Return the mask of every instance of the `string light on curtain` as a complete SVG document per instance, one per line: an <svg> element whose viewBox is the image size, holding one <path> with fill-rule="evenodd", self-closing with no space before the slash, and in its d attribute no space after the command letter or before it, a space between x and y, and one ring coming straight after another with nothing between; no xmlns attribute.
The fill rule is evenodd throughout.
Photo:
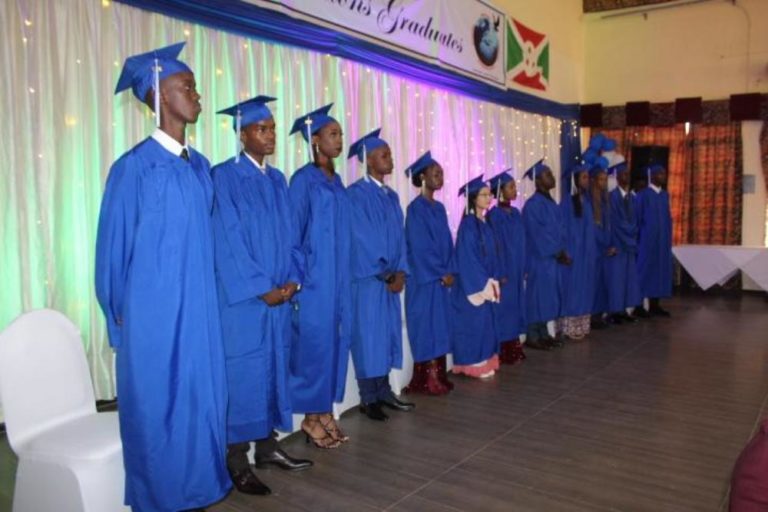
<svg viewBox="0 0 768 512"><path fill-rule="evenodd" d="M195 71L204 109L197 124L188 128L188 141L216 164L232 156L232 130L215 111L260 93L278 97L273 109L278 131L277 154L269 161L289 175L307 161L304 140L287 134L294 117L333 101L332 115L340 119L347 143L377 127L382 127L395 157L395 173L389 179L404 206L418 194L401 172L428 148L445 169L445 186L437 198L445 203L452 231L456 231L464 207L457 195L459 187L481 172L489 177L511 166L520 185L523 170L545 155L552 168L559 167L559 120L494 105L387 74L369 66L303 50L261 42L108 2L20 2L3 3L2 31L22 36L8 39L0 60L8 78L0 93L3 104L14 105L0 129L0 138L15 143L0 145L0 159L7 167L0 175L0 202L9 214L0 225L0 329L21 312L38 307L52 307L68 315L81 329L98 398L113 397L113 351L107 346L102 316L93 293L93 264L96 227L104 180L113 161L153 131L153 114L129 95L114 96L114 85L125 57L182 40L188 41L181 57ZM337 159L337 170L348 185L363 172L353 160ZM68 66L50 66L54 55L72 63ZM29 126L28 136L18 139L17 126ZM49 35L63 33L69 36L55 40Z"/></svg>

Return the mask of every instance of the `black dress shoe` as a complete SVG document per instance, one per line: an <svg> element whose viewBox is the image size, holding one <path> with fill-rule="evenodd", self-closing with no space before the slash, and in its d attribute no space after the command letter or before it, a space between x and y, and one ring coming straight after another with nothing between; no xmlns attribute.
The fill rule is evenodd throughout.
<svg viewBox="0 0 768 512"><path fill-rule="evenodd" d="M635 323L639 321L639 319L634 316L625 312L621 314L620 315L622 319L625 323Z"/></svg>
<svg viewBox="0 0 768 512"><path fill-rule="evenodd" d="M593 330L600 330L609 327L609 324L607 323L602 319L599 319L595 320L591 320L590 324L590 328Z"/></svg>
<svg viewBox="0 0 768 512"><path fill-rule="evenodd" d="M230 471L230 477L236 489L240 492L251 495L267 495L271 494L271 489L260 481L250 468L238 471Z"/></svg>
<svg viewBox="0 0 768 512"><path fill-rule="evenodd" d="M651 308L648 313L652 316L669 317L671 317L671 315L668 311L664 309L659 306L660 307Z"/></svg>
<svg viewBox="0 0 768 512"><path fill-rule="evenodd" d="M286 471L294 472L304 470L313 466L313 462L305 459L299 459L291 457L283 450L279 448L268 454L256 454L254 458L256 468L265 468L269 466L274 466Z"/></svg>
<svg viewBox="0 0 768 512"><path fill-rule="evenodd" d="M415 408L415 404L413 403L403 401L398 399L394 395L386 399L379 401L379 404L393 410L397 410L403 412L409 412Z"/></svg>
<svg viewBox="0 0 768 512"><path fill-rule="evenodd" d="M610 314L608 318L608 322L615 325L619 325L624 324L626 320L624 318L621 314Z"/></svg>
<svg viewBox="0 0 768 512"><path fill-rule="evenodd" d="M540 339L542 340L542 341L550 346L550 347L555 348L562 348L565 344L563 340L549 336Z"/></svg>
<svg viewBox="0 0 768 512"><path fill-rule="evenodd" d="M634 318L635 317L641 319L646 319L650 318L650 314L645 308L641 307L636 307L633 311Z"/></svg>
<svg viewBox="0 0 768 512"><path fill-rule="evenodd" d="M388 415L383 412L379 403L373 403L369 404L361 404L359 408L360 412L365 415L369 418L376 421L386 421L389 419Z"/></svg>
<svg viewBox="0 0 768 512"><path fill-rule="evenodd" d="M535 340L527 340L524 345L527 348L538 350L551 350L552 346L544 341L543 339L537 339Z"/></svg>

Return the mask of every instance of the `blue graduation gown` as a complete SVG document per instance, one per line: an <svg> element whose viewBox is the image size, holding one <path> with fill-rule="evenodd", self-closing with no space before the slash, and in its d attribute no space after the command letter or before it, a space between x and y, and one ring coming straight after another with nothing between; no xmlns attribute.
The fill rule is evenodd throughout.
<svg viewBox="0 0 768 512"><path fill-rule="evenodd" d="M472 214L463 216L458 231L455 250L455 260L457 272L452 299L453 305L452 348L454 364L469 365L485 361L498 352L499 341L496 330L494 304L486 301L479 306L472 305L467 297L483 290L490 278L499 280L499 251L495 236L489 225Z"/></svg>
<svg viewBox="0 0 768 512"><path fill-rule="evenodd" d="M331 179L320 169L310 163L296 171L291 177L289 191L298 249L296 254L299 268L304 269L301 291L297 294L292 323L292 340L290 362L292 407L296 413L315 413L332 411L333 402L341 402L344 398L351 332L350 275L350 251L351 235L349 202L347 192L338 175Z"/></svg>
<svg viewBox="0 0 768 512"><path fill-rule="evenodd" d="M349 186L348 191L353 217L351 262L352 275L351 288L353 309L351 351L357 378L362 379L388 375L391 368L402 368L402 323L400 294L390 293L384 280L386 275L399 271L408 272L403 215L397 194L392 189L378 185L368 175Z"/></svg>
<svg viewBox="0 0 768 512"><path fill-rule="evenodd" d="M524 204L523 217L526 233L526 263L527 271L526 294L526 304L527 320L529 324L545 322L556 319L559 314L561 297L560 282L556 257L565 247L565 241L561 213L557 204L550 196L537 192Z"/></svg>
<svg viewBox="0 0 768 512"><path fill-rule="evenodd" d="M116 351L117 392L126 481L126 503L135 511L174 511L204 506L220 499L231 486L224 459L226 448L226 379L217 300L211 215L213 192L207 159L192 149L189 163L165 149L151 137L135 146L114 163L110 171L101 208L96 247L96 294L107 321L110 342Z"/></svg>
<svg viewBox="0 0 768 512"><path fill-rule="evenodd" d="M611 229L613 244L617 249L617 255L609 259L608 267L609 281L609 312L623 312L626 308L637 306L642 299L640 295L636 264L637 244L637 226L634 200L630 192L625 198L622 197L621 190L617 187L609 195L611 207Z"/></svg>
<svg viewBox="0 0 768 512"><path fill-rule="evenodd" d="M211 170L216 197L213 214L216 262L223 339L225 348L229 402L227 420L228 444L239 443L268 437L274 428L290 432L292 425L288 378L288 365L291 330L291 304L269 307L260 297L275 288L290 282L300 283L299 276L292 259L292 221L286 180L281 172L269 165L264 174L243 153L238 164L233 157Z"/></svg>
<svg viewBox="0 0 768 512"><path fill-rule="evenodd" d="M581 216L577 217L574 204L575 196L569 196L562 201L560 206L564 224L566 240L566 250L573 260L570 266L560 265L559 270L562 282L562 302L560 316L565 317L576 317L591 314L595 294L597 247L595 225L591 203L587 198L585 194L581 193L582 209Z"/></svg>
<svg viewBox="0 0 768 512"><path fill-rule="evenodd" d="M592 313L599 314L609 312L609 278L608 269L610 261L613 257L606 254L611 246L612 248L612 233L610 223L610 209L609 202L601 200L601 206L600 223L595 223L595 237L597 249L595 260L595 279L594 300L592 308Z"/></svg>
<svg viewBox="0 0 768 512"><path fill-rule="evenodd" d="M526 242L522 216L517 208L506 210L499 207L493 207L487 215L488 222L494 233L499 244L500 253L501 297L501 301L496 307L498 314L496 324L498 331L497 336L501 342L511 341L519 338L519 335L526 332L525 309L525 293L524 282Z"/></svg>
<svg viewBox="0 0 768 512"><path fill-rule="evenodd" d="M639 192L637 196L637 211L639 230L638 257L638 268L641 290L644 297L655 298L669 297L672 293L672 229L669 196L665 189L657 192L649 186Z"/></svg>
<svg viewBox="0 0 768 512"><path fill-rule="evenodd" d="M445 275L455 273L453 266L453 242L444 205L438 201L431 202L420 194L408 205L405 223L408 263L411 272L405 290L405 306L408 334L414 362L425 362L444 355L450 351L451 333L451 295L453 287L444 287L439 280Z"/></svg>

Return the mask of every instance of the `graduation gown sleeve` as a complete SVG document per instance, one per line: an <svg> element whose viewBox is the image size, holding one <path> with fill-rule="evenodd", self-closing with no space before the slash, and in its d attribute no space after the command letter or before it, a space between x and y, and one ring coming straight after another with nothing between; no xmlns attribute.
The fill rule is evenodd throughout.
<svg viewBox="0 0 768 512"><path fill-rule="evenodd" d="M122 341L122 329L123 309L127 276L131 260L139 208L138 175L130 162L132 156L125 156L113 164L107 181L99 221L96 249L95 276L95 284L97 299L105 314L110 344L113 348L120 348Z"/></svg>
<svg viewBox="0 0 768 512"><path fill-rule="evenodd" d="M236 204L237 191L232 188L239 182L226 174L236 172L227 166L222 166L213 172L213 179L216 192L216 213L213 217L214 232L217 242L215 246L215 255L217 262L217 272L221 283L225 291L227 303L231 305L246 300L261 296L283 283L275 283L270 275L251 255L246 242L239 211Z"/></svg>

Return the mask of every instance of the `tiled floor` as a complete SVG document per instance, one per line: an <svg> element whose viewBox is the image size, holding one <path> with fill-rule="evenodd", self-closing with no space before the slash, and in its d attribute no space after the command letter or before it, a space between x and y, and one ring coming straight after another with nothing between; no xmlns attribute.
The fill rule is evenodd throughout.
<svg viewBox="0 0 768 512"><path fill-rule="evenodd" d="M504 369L493 381L485 382L455 378L456 390L447 397L414 399L419 405L414 413L394 413L387 424L375 423L350 410L340 423L353 440L336 451L321 451L305 444L302 436L294 436L283 442L290 454L312 458L316 467L300 474L288 474L273 470L259 471L260 478L273 488L272 497L251 497L234 492L211 511L444 511L716 511L723 510L732 465L760 417L768 389L768 302L762 295L737 298L690 296L669 301L673 319L658 319L593 333L590 341L567 345L564 349L546 353L530 351L524 365ZM0 448L0 510L10 510L14 459L4 442Z"/></svg>

